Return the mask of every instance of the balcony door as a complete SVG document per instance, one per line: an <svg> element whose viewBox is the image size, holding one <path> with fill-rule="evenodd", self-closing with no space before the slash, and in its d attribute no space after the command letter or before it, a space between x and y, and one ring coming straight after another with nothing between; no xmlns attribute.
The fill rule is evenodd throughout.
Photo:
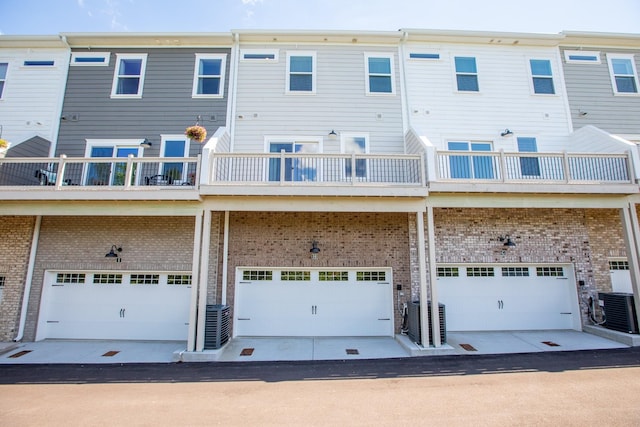
<svg viewBox="0 0 640 427"><path fill-rule="evenodd" d="M495 175L493 161L493 157L489 155L475 155L451 155L449 159L450 161L450 172L451 178L465 179L494 179ZM453 151L482 152L492 152L491 143L484 142L452 141L448 143L448 150Z"/></svg>
<svg viewBox="0 0 640 427"><path fill-rule="evenodd" d="M90 163L87 168L86 181L86 185L110 185L119 186L124 185L126 172L126 162L116 162L112 163ZM95 158L106 157L110 157L127 158L130 154L137 158L140 150L139 143L132 145L118 145L113 143L95 144L89 143L88 150L89 157ZM133 164L134 169L132 177L132 183L135 183L136 177L136 164Z"/></svg>
<svg viewBox="0 0 640 427"><path fill-rule="evenodd" d="M319 164L318 166L319 159L311 157L296 157L294 158L285 156L283 163L281 158L269 158L269 181L280 181L282 176L283 181L318 181ZM279 142L274 141L269 143L269 153L278 153L315 154L319 153L319 142L313 141Z"/></svg>

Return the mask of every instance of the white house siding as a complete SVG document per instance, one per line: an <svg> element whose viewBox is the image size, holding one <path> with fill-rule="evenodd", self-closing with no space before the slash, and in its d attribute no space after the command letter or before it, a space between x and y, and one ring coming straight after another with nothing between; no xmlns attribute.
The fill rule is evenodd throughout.
<svg viewBox="0 0 640 427"><path fill-rule="evenodd" d="M538 151L560 151L567 148L567 135L571 132L561 68L558 62L558 51L556 47L518 46L499 46L476 44L431 44L410 42L403 46L407 81L407 100L409 121L419 134L427 137L439 149L446 149L448 140L476 140L493 142L493 150L517 151L517 136L537 137ZM454 56L475 57L478 72L479 92L457 92ZM529 59L547 59L551 61L555 91L555 95L541 95L533 93ZM440 58L428 60L408 58L411 52L440 54ZM501 137L500 133L507 128L515 133L513 137Z"/></svg>
<svg viewBox="0 0 640 427"><path fill-rule="evenodd" d="M574 127L578 129L586 125L593 125L613 134L640 134L640 95L614 95L606 54L610 53L634 55L636 70L640 70L640 49L620 49L577 46L562 46L561 50L563 54L567 50L583 50L599 52L600 64L580 63L563 63L567 91ZM580 111L588 113L582 117Z"/></svg>
<svg viewBox="0 0 640 427"><path fill-rule="evenodd" d="M0 125L2 125L2 134L1 138L9 141L13 147L22 142L35 136L41 137L49 141L54 141L56 137L59 123L62 99L69 61L69 50L65 48L17 48L5 49L0 42L0 63L8 63L6 79L0 105ZM54 66L24 66L24 61L46 61L54 61Z"/></svg>
<svg viewBox="0 0 640 427"><path fill-rule="evenodd" d="M270 62L241 60L239 61L233 152L264 152L264 136L276 135L324 137L323 153L340 153L340 137L330 140L327 136L332 129L337 133L369 133L369 153L380 154L390 153L397 154L404 153L399 64L396 46L291 45L241 45L239 49L252 49L279 50L279 60ZM287 51L316 52L317 67L316 90L314 94L286 94ZM365 53L393 54L395 95L366 95Z"/></svg>

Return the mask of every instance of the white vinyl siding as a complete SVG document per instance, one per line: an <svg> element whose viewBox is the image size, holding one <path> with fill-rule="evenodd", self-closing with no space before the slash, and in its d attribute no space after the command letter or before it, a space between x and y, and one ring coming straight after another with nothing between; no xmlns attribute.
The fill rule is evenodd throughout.
<svg viewBox="0 0 640 427"><path fill-rule="evenodd" d="M219 98L223 96L226 62L226 55L212 54L196 54L194 77L192 96L199 98Z"/></svg>
<svg viewBox="0 0 640 427"><path fill-rule="evenodd" d="M147 55L145 54L117 54L116 65L114 75L111 98L142 98Z"/></svg>
<svg viewBox="0 0 640 427"><path fill-rule="evenodd" d="M607 58L611 77L611 81L614 93L617 95L638 95L638 76L633 55L607 54Z"/></svg>

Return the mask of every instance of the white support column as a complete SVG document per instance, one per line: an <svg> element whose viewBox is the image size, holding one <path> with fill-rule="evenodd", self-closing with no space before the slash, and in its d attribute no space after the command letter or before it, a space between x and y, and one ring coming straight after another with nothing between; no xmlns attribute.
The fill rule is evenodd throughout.
<svg viewBox="0 0 640 427"><path fill-rule="evenodd" d="M420 289L420 315L421 337L422 347L429 347L429 339L430 331L428 319L428 308L427 301L428 297L427 290L426 267L425 246L424 219L424 211L416 212L417 242L417 250L419 265Z"/></svg>
<svg viewBox="0 0 640 427"><path fill-rule="evenodd" d="M187 351L191 352L195 350L197 317L198 288L199 280L199 266L202 232L203 213L201 212L195 216L194 238L193 245L192 268L192 276L191 293L190 306L189 323L187 345Z"/></svg>
<svg viewBox="0 0 640 427"><path fill-rule="evenodd" d="M439 301L438 297L437 276L435 249L435 228L433 214L433 207L429 206L427 208L427 223L428 235L427 240L428 248L429 282L431 301L431 308L432 330L434 332L433 341L434 347L441 347L442 343L440 333Z"/></svg>
<svg viewBox="0 0 640 427"><path fill-rule="evenodd" d="M635 207L635 203L632 202L620 211L623 228L625 244L632 288L636 313L640 313L640 234L640 230L637 213ZM637 326L640 328L640 318Z"/></svg>
<svg viewBox="0 0 640 427"><path fill-rule="evenodd" d="M204 213L202 237L201 264L199 280L198 317L197 323L196 346L196 351L203 351L205 342L205 333L206 311L208 284L209 262L211 227L211 211L207 209Z"/></svg>

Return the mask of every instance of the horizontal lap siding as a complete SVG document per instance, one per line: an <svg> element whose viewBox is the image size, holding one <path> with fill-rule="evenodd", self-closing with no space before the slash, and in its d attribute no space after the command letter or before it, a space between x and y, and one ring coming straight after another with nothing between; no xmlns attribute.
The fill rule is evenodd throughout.
<svg viewBox="0 0 640 427"><path fill-rule="evenodd" d="M279 46L279 58L278 62L240 61L238 76L237 103L234 151L251 152L264 152L264 136L277 135L324 137L324 153L340 153L340 141L327 139L328 132L335 130L338 134L346 132L370 133L370 153L404 153L399 68L396 48L367 46L323 46L305 45L301 46ZM317 69L316 94L285 94L287 51L316 51ZM365 96L365 52L377 52L394 55L395 95L375 96ZM251 46L246 49L273 49L273 46Z"/></svg>
<svg viewBox="0 0 640 427"><path fill-rule="evenodd" d="M198 49L188 48L180 49L99 49L112 52L108 66L70 66L63 115L79 114L79 121L63 121L61 125L57 154L66 154L70 156L85 156L85 139L147 139L153 143L152 148L145 150L145 155L158 156L161 134L183 134L186 127L194 123L198 115L215 117L215 121L203 119L201 123L211 136L221 126L225 126L228 94L229 71L231 59L230 49ZM225 79L224 98L204 99L192 99L193 79L196 53L222 53L227 55ZM147 54L147 63L141 99L111 99L114 70L117 64L116 54ZM191 144L191 155L198 153L200 148L199 144Z"/></svg>
<svg viewBox="0 0 640 427"><path fill-rule="evenodd" d="M405 66L407 81L408 113L411 124L419 134L426 136L439 148L446 148L446 140L463 138L493 141L495 150L518 151L516 138L500 138L500 132L509 127L517 136L532 136L538 138L538 151L560 151L566 147L569 124L557 50L553 48L514 46L450 45L432 45L415 43L404 46L406 58L411 53L440 53L440 60L406 59ZM547 59L551 61L556 96L532 94L529 59ZM454 59L456 57L475 57L478 72L479 92L457 92Z"/></svg>
<svg viewBox="0 0 640 427"><path fill-rule="evenodd" d="M606 53L634 54L636 69L640 71L640 50L605 49L581 47L585 50L591 50L600 52L601 64L585 64L563 63L567 90L574 126L577 129L586 125L593 125L609 132L623 134L640 134L640 96L618 96L614 95L607 59ZM564 50L582 50L577 47L563 47L561 50L564 58ZM589 113L583 117L579 115L580 110Z"/></svg>

